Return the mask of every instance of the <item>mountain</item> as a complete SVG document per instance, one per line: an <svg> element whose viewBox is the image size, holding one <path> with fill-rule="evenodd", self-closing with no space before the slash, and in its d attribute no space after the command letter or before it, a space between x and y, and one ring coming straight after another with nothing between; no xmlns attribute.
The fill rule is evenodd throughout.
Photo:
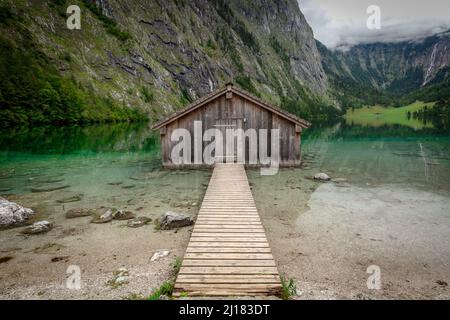
<svg viewBox="0 0 450 320"><path fill-rule="evenodd" d="M347 96L347 102L353 102L351 96L359 98L365 102L375 100L379 103L390 102L390 97L396 98L426 89L432 86L448 82L450 75L450 31L418 40L393 43L380 43L362 44L351 47L346 50L329 50L317 40L317 45L321 54L322 64L327 75L335 90L335 96Z"/></svg>
<svg viewBox="0 0 450 320"><path fill-rule="evenodd" d="M27 1L3 0L0 7L0 26L2 30L0 41L1 104L0 117L2 123L107 121L142 117L142 111L155 120L230 81L275 104L283 104L286 100L297 103L293 110L301 115L301 106L308 109L317 104L329 104L328 82L312 31L300 10L296 0L147 0L82 0L67 1L63 0ZM69 30L66 26L68 5L78 5L81 9L81 30Z"/></svg>
<svg viewBox="0 0 450 320"><path fill-rule="evenodd" d="M31 123L72 123L150 119L154 121L184 106L195 99L230 81L258 96L295 114L308 119L334 116L340 113L340 108L355 107L366 104L399 104L404 97L433 100L438 99L449 91L450 32L416 41L357 45L345 51L330 50L314 39L313 33L295 0L70 0L0 0L0 124L4 126ZM81 10L81 30L68 30L66 22L69 16L66 12L69 5L78 5Z"/></svg>

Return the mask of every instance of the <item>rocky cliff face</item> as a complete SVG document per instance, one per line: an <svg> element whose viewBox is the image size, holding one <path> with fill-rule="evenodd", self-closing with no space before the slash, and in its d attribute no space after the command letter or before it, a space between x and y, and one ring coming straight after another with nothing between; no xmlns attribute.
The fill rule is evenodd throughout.
<svg viewBox="0 0 450 320"><path fill-rule="evenodd" d="M404 94L435 83L441 82L450 76L450 31L420 40L397 43L378 43L353 46L347 51L330 51L319 44L324 67L331 78L346 78L372 88L383 90L393 93Z"/></svg>
<svg viewBox="0 0 450 320"><path fill-rule="evenodd" d="M308 96L327 98L327 80L311 30L300 10L296 0L229 0L132 0L128 1L112 0L94 0L72 1L59 0L37 1L17 1L5 0L6 5L18 16L39 47L57 67L63 76L75 78L83 86L103 96L109 96L131 107L142 107L155 119L182 106L191 100L207 93L229 81L233 81L265 99L277 104L282 96L287 95L302 99ZM70 3L81 7L82 30L71 30L66 29L66 9Z"/></svg>

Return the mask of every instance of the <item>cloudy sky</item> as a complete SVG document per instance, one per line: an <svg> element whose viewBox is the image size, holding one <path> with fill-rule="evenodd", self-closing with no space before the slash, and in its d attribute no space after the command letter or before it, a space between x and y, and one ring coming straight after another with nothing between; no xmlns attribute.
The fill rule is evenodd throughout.
<svg viewBox="0 0 450 320"><path fill-rule="evenodd" d="M313 30L315 37L330 48L343 47L360 43L381 42L392 42L415 39L450 29L450 0L298 0L300 8ZM376 5L380 7L381 19L381 29L369 30L366 23L369 16L366 9L371 5Z"/></svg>

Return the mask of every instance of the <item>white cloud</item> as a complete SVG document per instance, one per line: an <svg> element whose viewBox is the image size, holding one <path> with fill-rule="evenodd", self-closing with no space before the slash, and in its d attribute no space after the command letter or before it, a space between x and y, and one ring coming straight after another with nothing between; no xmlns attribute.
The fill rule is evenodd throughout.
<svg viewBox="0 0 450 320"><path fill-rule="evenodd" d="M395 42L407 40L411 40L430 35L450 29L450 0L429 0L425 1L409 0L298 0L300 8L314 32L315 38L331 48L346 46L363 43L382 42ZM365 24L369 15L365 12L370 5L378 5L381 10L381 30L369 30Z"/></svg>

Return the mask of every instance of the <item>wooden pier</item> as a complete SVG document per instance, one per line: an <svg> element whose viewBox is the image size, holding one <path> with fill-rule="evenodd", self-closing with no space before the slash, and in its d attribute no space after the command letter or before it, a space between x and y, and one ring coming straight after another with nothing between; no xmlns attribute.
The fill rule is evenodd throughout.
<svg viewBox="0 0 450 320"><path fill-rule="evenodd" d="M278 295L281 291L281 283L278 271L258 213L254 201L243 164L217 164L214 169L189 243L175 284L174 295L179 296L184 293L190 296L258 296Z"/></svg>

